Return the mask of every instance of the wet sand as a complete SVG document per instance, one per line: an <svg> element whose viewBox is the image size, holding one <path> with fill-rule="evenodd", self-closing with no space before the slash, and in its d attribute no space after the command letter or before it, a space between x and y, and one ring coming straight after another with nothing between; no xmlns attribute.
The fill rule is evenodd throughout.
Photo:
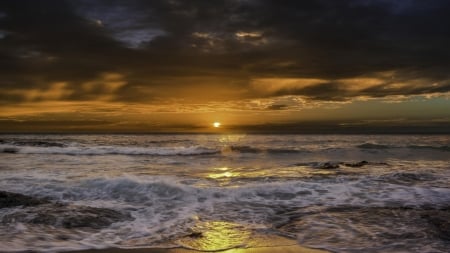
<svg viewBox="0 0 450 253"><path fill-rule="evenodd" d="M213 252L226 253L329 253L328 251L313 249L308 248L297 245L291 245L289 246L260 247L250 248L238 248L221 251L215 251ZM109 249L91 250L74 251L69 253L193 253L206 252L204 251L199 251L182 248L173 248L169 249L153 248L127 249L107 248Z"/></svg>

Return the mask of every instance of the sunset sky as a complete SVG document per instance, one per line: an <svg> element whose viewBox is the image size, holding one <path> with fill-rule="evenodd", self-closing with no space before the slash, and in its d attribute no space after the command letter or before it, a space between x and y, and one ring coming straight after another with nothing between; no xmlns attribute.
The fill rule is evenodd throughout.
<svg viewBox="0 0 450 253"><path fill-rule="evenodd" d="M277 131L300 132L333 127L357 129L385 127L450 130L450 0L338 0L282 1L274 0L185 1L177 0L127 1L49 0L2 0L0 4L0 132L102 132L151 132ZM220 128L213 128L213 122L221 122Z"/></svg>

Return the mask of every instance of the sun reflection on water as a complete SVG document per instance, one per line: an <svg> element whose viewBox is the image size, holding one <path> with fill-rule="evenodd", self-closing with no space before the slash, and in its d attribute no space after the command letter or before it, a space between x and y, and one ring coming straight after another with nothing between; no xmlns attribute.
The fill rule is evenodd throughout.
<svg viewBox="0 0 450 253"><path fill-rule="evenodd" d="M241 173L230 171L230 168L226 167L222 167L220 168L215 168L213 169L215 172L208 173L207 177L213 179L227 179L237 177L239 177Z"/></svg>
<svg viewBox="0 0 450 253"><path fill-rule="evenodd" d="M235 223L223 221L211 221L207 222L198 223L192 230L193 230L192 234L182 238L177 241L181 246L192 249L203 251L214 251L230 249L240 247L245 247L251 236L251 232L242 225Z"/></svg>
<svg viewBox="0 0 450 253"><path fill-rule="evenodd" d="M245 138L246 136L247 135L234 134L232 135L224 135L219 138L219 142L222 143L232 143L239 142Z"/></svg>

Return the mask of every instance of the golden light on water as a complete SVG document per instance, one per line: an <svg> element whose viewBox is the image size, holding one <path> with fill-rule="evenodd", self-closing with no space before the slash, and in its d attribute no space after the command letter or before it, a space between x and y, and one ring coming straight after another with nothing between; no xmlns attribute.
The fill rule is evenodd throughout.
<svg viewBox="0 0 450 253"><path fill-rule="evenodd" d="M199 222L191 229L192 233L185 236L177 240L176 243L185 248L201 251L215 252L217 251L229 253L246 253L251 252L272 253L276 248L280 252L294 253L294 252L317 253L326 253L323 251L299 247L296 241L283 237L275 235L271 235L259 233L245 225L233 222L221 220L217 220L215 221L207 221ZM251 247L256 250L252 252Z"/></svg>
<svg viewBox="0 0 450 253"><path fill-rule="evenodd" d="M224 179L236 177L240 176L240 173L231 171L228 171L231 169L227 167L222 167L220 168L214 168L215 171L217 171L217 172L213 172L208 174L207 177L213 179Z"/></svg>
<svg viewBox="0 0 450 253"><path fill-rule="evenodd" d="M210 221L196 224L196 225L193 229L193 235L179 239L178 243L187 248L204 251L214 251L223 250L246 246L251 236L251 232L242 225L235 223L224 221Z"/></svg>
<svg viewBox="0 0 450 253"><path fill-rule="evenodd" d="M237 174L227 171L228 172L218 173L213 173L208 175L209 178L217 179L220 178L227 178L236 177L237 175Z"/></svg>

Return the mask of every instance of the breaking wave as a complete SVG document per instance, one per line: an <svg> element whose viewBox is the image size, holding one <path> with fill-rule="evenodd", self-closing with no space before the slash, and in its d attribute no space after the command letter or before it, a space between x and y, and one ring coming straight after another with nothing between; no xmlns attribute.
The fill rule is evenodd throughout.
<svg viewBox="0 0 450 253"><path fill-rule="evenodd" d="M158 156L189 155L207 155L230 152L237 153L244 153L257 154L261 153L274 154L294 154L308 151L299 149L289 148L263 148L247 146L231 146L214 148L199 146L167 146L142 147L136 146L83 146L75 145L73 146L56 143L32 142L28 143L23 142L12 145L10 144L0 144L0 152L3 153L40 154L54 154L77 155L153 155Z"/></svg>
<svg viewBox="0 0 450 253"><path fill-rule="evenodd" d="M406 205L441 204L450 202L450 189L442 188L428 189L415 185L391 184L395 181L404 181L432 179L431 175L421 174L396 174L379 177L387 184L380 184L380 181L373 178L361 178L357 180L349 180L343 184L342 180L314 181L262 182L253 182L242 184L239 188L231 187L205 187L204 179L197 179L198 186L192 182L188 184L176 177L160 176L146 177L124 176L113 178L99 178L84 180L69 186L60 185L54 181L47 182L44 180L38 184L18 187L10 184L9 189L26 194L62 201L93 201L102 200L117 201L125 203L155 207L169 203L173 205L193 205L211 202L236 202L241 203L245 202L271 205L275 203L282 204L286 202L292 205L301 206L318 205L335 206L351 204L355 206L384 206L388 203L402 203ZM386 176L392 180L386 180Z"/></svg>
<svg viewBox="0 0 450 253"><path fill-rule="evenodd" d="M443 151L450 152L450 147L449 145L437 146L418 145L411 145L407 147L411 149L429 149Z"/></svg>
<svg viewBox="0 0 450 253"><path fill-rule="evenodd" d="M433 150L450 152L450 146L448 145L435 146L429 145L403 145L405 146L397 145L390 145L371 143L364 143L356 146L357 148L371 150L371 149L375 150L396 149L404 148L416 150L427 150L425 149Z"/></svg>
<svg viewBox="0 0 450 253"><path fill-rule="evenodd" d="M241 153L253 153L255 154L260 153L279 154L284 153L288 154L292 154L304 152L308 152L309 151L293 148L263 148L248 146L230 146L223 149L225 151L229 151Z"/></svg>
<svg viewBox="0 0 450 253"><path fill-rule="evenodd" d="M220 150L197 146L182 147L184 146L176 147L138 147L116 146L92 146L88 147L78 146L68 146L64 147L54 146L22 146L0 145L0 151L3 153L38 154L54 154L77 155L153 155L162 156L185 155L206 155L219 153Z"/></svg>
<svg viewBox="0 0 450 253"><path fill-rule="evenodd" d="M384 149L399 148L396 146L384 145L380 144L370 143L366 143L358 145L357 146L358 148L363 149Z"/></svg>

